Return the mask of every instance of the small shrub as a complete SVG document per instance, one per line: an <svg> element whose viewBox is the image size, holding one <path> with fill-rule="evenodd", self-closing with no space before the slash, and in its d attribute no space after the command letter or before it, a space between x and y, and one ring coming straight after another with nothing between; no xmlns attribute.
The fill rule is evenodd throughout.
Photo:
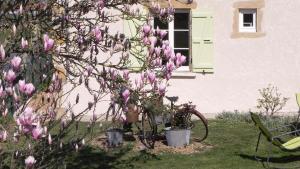
<svg viewBox="0 0 300 169"><path fill-rule="evenodd" d="M283 108L288 100L288 98L284 97L283 98L281 93L279 93L278 88L269 84L267 88L258 89L261 96L261 98L257 99L257 105L256 107L261 111L259 112L263 113L268 116L272 116Z"/></svg>
<svg viewBox="0 0 300 169"><path fill-rule="evenodd" d="M228 111L223 111L223 112L217 115L216 118L216 119L227 120L225 121L240 122L244 122L251 123L252 121L249 113L247 112L240 112L236 111L232 112Z"/></svg>

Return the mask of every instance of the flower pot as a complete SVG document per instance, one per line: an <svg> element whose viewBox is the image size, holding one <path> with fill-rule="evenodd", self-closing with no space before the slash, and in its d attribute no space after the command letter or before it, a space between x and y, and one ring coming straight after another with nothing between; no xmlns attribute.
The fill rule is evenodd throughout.
<svg viewBox="0 0 300 169"><path fill-rule="evenodd" d="M190 136L191 132L190 129L170 129L165 131L165 134L167 141L168 146L177 147L182 147L188 145L189 145L190 140Z"/></svg>
<svg viewBox="0 0 300 169"><path fill-rule="evenodd" d="M108 145L110 147L115 147L121 145L123 142L123 131L120 129L110 129L109 130L108 129L106 133L107 137Z"/></svg>
<svg viewBox="0 0 300 169"><path fill-rule="evenodd" d="M128 112L126 114L126 121L129 123L134 123L138 121L139 115L139 109L134 105L130 104L129 106L128 104Z"/></svg>

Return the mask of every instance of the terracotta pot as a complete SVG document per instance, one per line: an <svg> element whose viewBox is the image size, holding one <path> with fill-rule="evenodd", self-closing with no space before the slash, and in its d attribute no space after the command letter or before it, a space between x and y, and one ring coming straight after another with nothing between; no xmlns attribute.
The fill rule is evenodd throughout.
<svg viewBox="0 0 300 169"><path fill-rule="evenodd" d="M139 115L140 109L136 106L132 104L129 104L128 107L128 112L126 114L126 121L130 123L134 123L138 121L139 117Z"/></svg>

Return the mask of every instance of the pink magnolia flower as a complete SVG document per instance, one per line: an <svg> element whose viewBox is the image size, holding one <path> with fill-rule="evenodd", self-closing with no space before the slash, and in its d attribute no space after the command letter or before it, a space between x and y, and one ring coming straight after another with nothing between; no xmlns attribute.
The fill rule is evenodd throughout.
<svg viewBox="0 0 300 169"><path fill-rule="evenodd" d="M39 123L32 131L32 136L34 140L36 140L40 139L43 133L43 129L40 125Z"/></svg>
<svg viewBox="0 0 300 169"><path fill-rule="evenodd" d="M20 99L15 90L15 88L13 88L13 97L17 104L18 101L19 103L19 99Z"/></svg>
<svg viewBox="0 0 300 169"><path fill-rule="evenodd" d="M4 73L5 80L9 82L10 83L11 83L16 79L16 75L14 71L10 69L9 71Z"/></svg>
<svg viewBox="0 0 300 169"><path fill-rule="evenodd" d="M175 68L175 66L173 62L172 61L168 61L170 62L167 62L166 68L168 72L172 72Z"/></svg>
<svg viewBox="0 0 300 169"><path fill-rule="evenodd" d="M13 93L13 89L10 85L9 87L6 87L5 90L8 95L12 95Z"/></svg>
<svg viewBox="0 0 300 169"><path fill-rule="evenodd" d="M79 147L77 143L75 145L75 151L78 152Z"/></svg>
<svg viewBox="0 0 300 169"><path fill-rule="evenodd" d="M167 72L165 75L165 79L168 80L171 78L172 74L172 72Z"/></svg>
<svg viewBox="0 0 300 169"><path fill-rule="evenodd" d="M26 40L22 37L21 41L21 45L22 49L24 49L28 47L28 41Z"/></svg>
<svg viewBox="0 0 300 169"><path fill-rule="evenodd" d="M21 3L19 10L19 13L20 15L23 14L23 7Z"/></svg>
<svg viewBox="0 0 300 169"><path fill-rule="evenodd" d="M144 83L145 81L145 72L142 72L140 75L141 82Z"/></svg>
<svg viewBox="0 0 300 169"><path fill-rule="evenodd" d="M1 141L5 142L7 139L8 135L6 130L2 131L0 131L0 141Z"/></svg>
<svg viewBox="0 0 300 169"><path fill-rule="evenodd" d="M176 66L178 67L182 65L184 62L185 64L186 58L185 56L180 54L181 53L177 53L176 56Z"/></svg>
<svg viewBox="0 0 300 169"><path fill-rule="evenodd" d="M149 34L151 30L151 26L147 24L146 23L143 27L143 32L146 36L147 35Z"/></svg>
<svg viewBox="0 0 300 169"><path fill-rule="evenodd" d="M87 66L87 68L85 72L84 71L84 75L88 77L89 76L90 76L93 70L93 67L91 66Z"/></svg>
<svg viewBox="0 0 300 169"><path fill-rule="evenodd" d="M161 31L159 27L157 26L155 33L156 31L156 35L160 35Z"/></svg>
<svg viewBox="0 0 300 169"><path fill-rule="evenodd" d="M162 64L162 59L160 58L158 58L154 60L154 65L157 66L161 66Z"/></svg>
<svg viewBox="0 0 300 169"><path fill-rule="evenodd" d="M161 50L161 48L159 47L155 47L155 54L158 56L160 56Z"/></svg>
<svg viewBox="0 0 300 169"><path fill-rule="evenodd" d="M137 89L141 89L142 88L142 84L143 84L141 79L140 78L136 78L135 80L135 84Z"/></svg>
<svg viewBox="0 0 300 169"><path fill-rule="evenodd" d="M35 158L32 156L28 156L25 160L25 164L28 169L34 168L33 167L36 162Z"/></svg>
<svg viewBox="0 0 300 169"><path fill-rule="evenodd" d="M151 46L155 47L153 46L155 46L157 42L157 38L155 37L151 37L149 38Z"/></svg>
<svg viewBox="0 0 300 169"><path fill-rule="evenodd" d="M4 60L5 58L5 51L3 45L1 45L0 48L0 60Z"/></svg>
<svg viewBox="0 0 300 169"><path fill-rule="evenodd" d="M26 84L25 88L25 92L24 93L29 96L31 96L35 90L35 88L33 84L31 83L27 83L29 84Z"/></svg>
<svg viewBox="0 0 300 169"><path fill-rule="evenodd" d="M8 109L6 108L4 112L2 114L3 117L6 117L8 113Z"/></svg>
<svg viewBox="0 0 300 169"><path fill-rule="evenodd" d="M162 85L161 83L158 89L160 95L164 95L166 90L166 85L162 83Z"/></svg>
<svg viewBox="0 0 300 169"><path fill-rule="evenodd" d="M26 87L26 85L25 80L19 80L18 84L19 90L21 93L25 93Z"/></svg>
<svg viewBox="0 0 300 169"><path fill-rule="evenodd" d="M0 84L0 98L3 98L5 95L6 94L5 91L4 91L2 86Z"/></svg>
<svg viewBox="0 0 300 169"><path fill-rule="evenodd" d="M12 27L13 34L15 37L16 33L16 27L14 23Z"/></svg>
<svg viewBox="0 0 300 169"><path fill-rule="evenodd" d="M98 42L102 40L102 33L99 27L97 25L92 31L94 38L95 36L96 42Z"/></svg>
<svg viewBox="0 0 300 169"><path fill-rule="evenodd" d="M28 133L32 128L33 126L33 122L36 120L36 116L37 115L33 114L33 109L30 107L26 107L23 113L18 117L17 121L18 125L22 126L21 127L21 129L24 133Z"/></svg>
<svg viewBox="0 0 300 169"><path fill-rule="evenodd" d="M150 41L148 37L147 36L143 38L143 44L146 45L150 45Z"/></svg>
<svg viewBox="0 0 300 169"><path fill-rule="evenodd" d="M104 8L105 6L105 0L99 0L98 3L99 8L100 10Z"/></svg>
<svg viewBox="0 0 300 169"><path fill-rule="evenodd" d="M49 132L48 139L48 144L51 145L52 143L52 138L50 133Z"/></svg>
<svg viewBox="0 0 300 169"><path fill-rule="evenodd" d="M45 33L43 37L44 43L44 49L46 52L50 50L54 47L54 40L49 38L50 37L46 34Z"/></svg>
<svg viewBox="0 0 300 169"><path fill-rule="evenodd" d="M161 30L160 33L160 38L163 39L165 39L163 38L167 35L167 31L163 30Z"/></svg>
<svg viewBox="0 0 300 169"><path fill-rule="evenodd" d="M125 91L124 90L122 94L124 101L125 99L125 103L126 105L129 99L130 93L130 92L127 88Z"/></svg>
<svg viewBox="0 0 300 169"><path fill-rule="evenodd" d="M129 71L128 70L124 70L123 73L123 78L126 80L130 79L129 78Z"/></svg>
<svg viewBox="0 0 300 169"><path fill-rule="evenodd" d="M16 56L12 58L14 59L11 60L11 64L13 68L13 70L18 71L19 71L21 64L22 59L20 57Z"/></svg>
<svg viewBox="0 0 300 169"><path fill-rule="evenodd" d="M147 72L148 79L151 84L153 84L156 80L156 76L154 72Z"/></svg>
<svg viewBox="0 0 300 169"><path fill-rule="evenodd" d="M171 58L172 52L172 48L170 47L166 47L164 50L164 54L167 59Z"/></svg>
<svg viewBox="0 0 300 169"><path fill-rule="evenodd" d="M110 76L112 80L115 80L117 76L117 71L114 69L109 69Z"/></svg>

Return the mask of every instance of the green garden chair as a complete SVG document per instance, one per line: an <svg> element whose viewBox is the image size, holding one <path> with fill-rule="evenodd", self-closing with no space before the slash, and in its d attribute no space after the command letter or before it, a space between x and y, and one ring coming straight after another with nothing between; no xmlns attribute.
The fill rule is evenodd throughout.
<svg viewBox="0 0 300 169"><path fill-rule="evenodd" d="M296 93L296 100L298 107L299 107L298 112L297 122L299 122L300 112L300 93Z"/></svg>
<svg viewBox="0 0 300 169"><path fill-rule="evenodd" d="M261 159L257 157L257 154L261 137L261 135L264 135L269 143L269 149L268 153L267 162L268 166L270 166L270 156L272 145L277 147L281 149L283 151L290 151L290 152L294 151L299 150L300 146L300 137L295 137L287 141L283 141L283 138L288 136L295 135L300 131L300 130L296 130L296 128L291 124L282 126L272 129L268 129L262 122L257 114L250 112L251 116L252 119L255 124L255 125L260 131L258 138L257 145L256 143L255 158L260 161L261 161ZM276 135L273 135L274 131L280 132L283 128L287 128L287 129L291 130L292 127L295 130L286 132L282 132Z"/></svg>

